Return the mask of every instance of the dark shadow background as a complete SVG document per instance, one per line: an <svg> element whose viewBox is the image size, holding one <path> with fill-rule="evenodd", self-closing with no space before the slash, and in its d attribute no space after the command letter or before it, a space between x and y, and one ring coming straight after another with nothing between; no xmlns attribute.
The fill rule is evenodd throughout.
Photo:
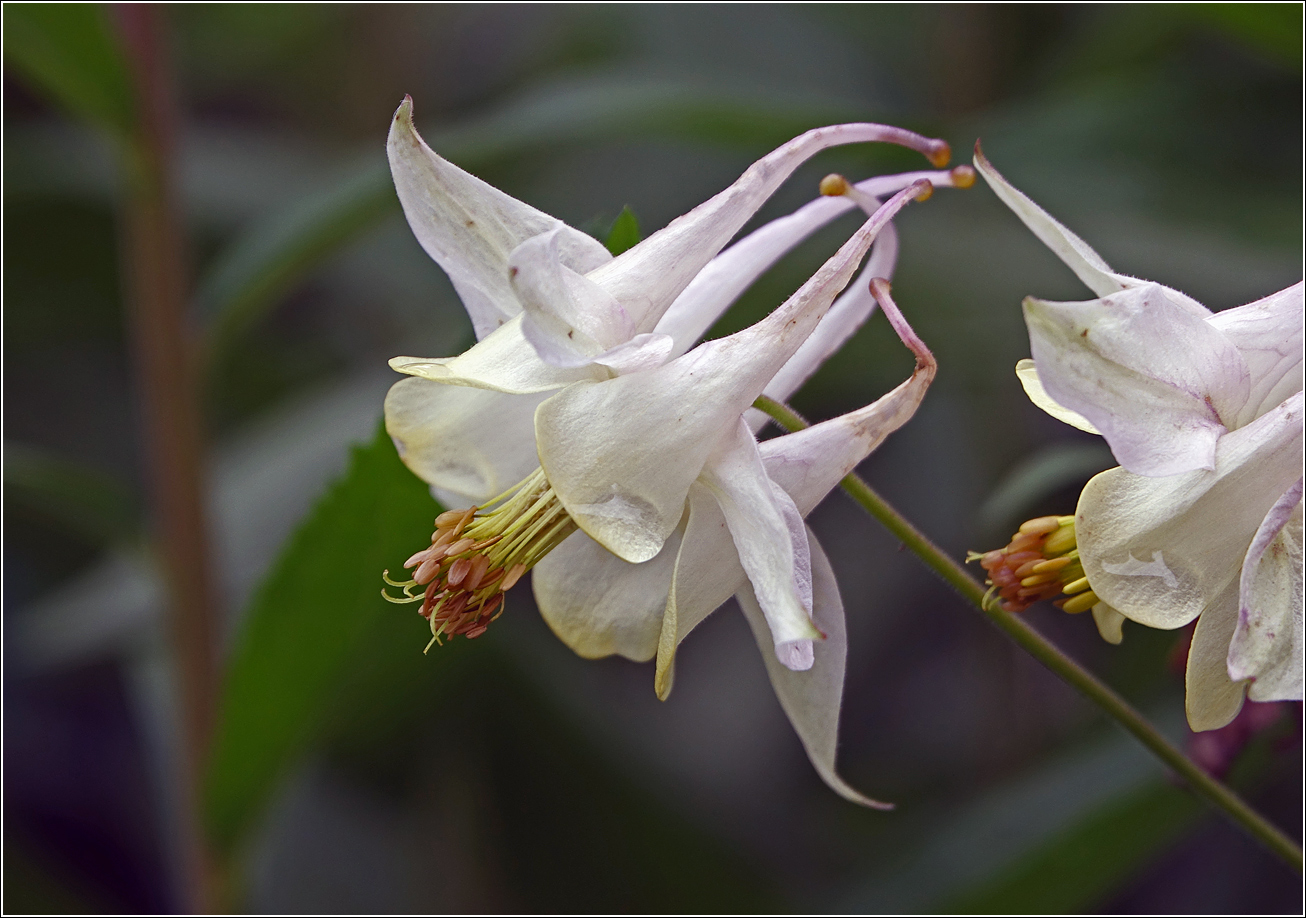
<svg viewBox="0 0 1306 918"><path fill-rule="evenodd" d="M682 648L674 697L655 700L651 665L577 659L551 636L524 595L481 642L455 642L421 693L343 705L324 740L290 774L242 851L235 891L244 908L267 911L1042 911L1297 913L1301 879L1169 784L1155 765L1073 693L989 627L844 498L833 495L812 518L840 579L851 632L840 763L850 783L899 807L888 815L849 806L821 785L773 697L746 625L731 605L714 614ZM978 136L1004 175L1099 250L1115 269L1173 286L1220 310L1292 284L1302 276L1302 58L1300 6L919 6L180 6L168 9L184 122L179 164L197 286L236 240L381 161L389 116L406 92L432 145L502 189L599 236L628 205L647 234L701 201L790 134L832 120L880 120L948 139L961 162ZM139 543L144 485L117 263L114 165L102 137L55 108L24 72L6 65L4 77L4 854L6 911L175 910L166 665ZM903 214L895 297L942 367L921 412L862 467L866 478L953 554L1000 545L1023 518L1070 510L1086 478L1114 463L1098 441L1049 419L1025 400L1011 367L1028 353L1020 298L1081 299L1085 290L983 186L943 192ZM456 353L471 331L448 281L418 248L396 207L335 250L233 335L205 381L221 573L232 625L281 541L379 417L390 355ZM1039 628L1182 737L1182 677L1169 661L1178 636L1129 626L1119 649L1100 643L1088 618L1031 609ZM824 418L868 403L907 377L912 361L883 321L873 319L793 401L809 417ZM1292 705L1239 758L1233 778L1261 810L1300 838L1301 706ZM754 322L796 288L853 227L848 222L821 233L769 273L724 319L714 336ZM758 221L810 200L820 176L921 168L903 151L858 147L825 153L791 179ZM613 110L599 126L569 129L571 112Z"/></svg>

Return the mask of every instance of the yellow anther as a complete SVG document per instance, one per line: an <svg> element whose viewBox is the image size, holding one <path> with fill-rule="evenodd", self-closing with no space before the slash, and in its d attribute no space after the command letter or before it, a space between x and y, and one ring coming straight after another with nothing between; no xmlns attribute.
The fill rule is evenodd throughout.
<svg viewBox="0 0 1306 918"><path fill-rule="evenodd" d="M1058 580L1060 579L1055 572L1050 573L1037 574L1023 578L1020 582L1021 587L1032 587Z"/></svg>
<svg viewBox="0 0 1306 918"><path fill-rule="evenodd" d="M836 174L829 174L821 180L819 187L820 194L824 196L840 196L845 195L848 191L850 186L848 181L843 176Z"/></svg>
<svg viewBox="0 0 1306 918"><path fill-rule="evenodd" d="M1059 557L1036 563L1031 569L1031 573L1038 574L1049 573L1059 571L1072 563L1073 559L1069 557Z"/></svg>
<svg viewBox="0 0 1306 918"><path fill-rule="evenodd" d="M941 142L935 152L929 155L929 159L934 166L941 169L946 166L951 159L951 147L945 142Z"/></svg>
<svg viewBox="0 0 1306 918"><path fill-rule="evenodd" d="M1049 555L1061 555L1077 547L1075 531L1073 526L1063 526L1056 532L1049 536L1044 544L1044 552Z"/></svg>
<svg viewBox="0 0 1306 918"><path fill-rule="evenodd" d="M1056 532L1061 526L1059 518L1055 516L1046 516L1027 521L1019 527L1019 533L1033 535L1040 535Z"/></svg>
<svg viewBox="0 0 1306 918"><path fill-rule="evenodd" d="M932 184L927 180L922 180L923 186L913 199L920 202L928 200L932 196L934 189Z"/></svg>
<svg viewBox="0 0 1306 918"><path fill-rule="evenodd" d="M1062 607L1063 611L1072 614L1078 614L1089 610L1100 601L1095 593L1089 590L1066 601Z"/></svg>
<svg viewBox="0 0 1306 918"><path fill-rule="evenodd" d="M1091 587L1087 577L1081 577L1081 578L1069 583L1063 588L1063 592L1070 595L1083 592Z"/></svg>

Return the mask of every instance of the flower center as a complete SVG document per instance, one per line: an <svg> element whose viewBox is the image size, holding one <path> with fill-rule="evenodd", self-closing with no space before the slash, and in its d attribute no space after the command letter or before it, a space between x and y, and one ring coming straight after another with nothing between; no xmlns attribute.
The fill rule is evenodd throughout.
<svg viewBox="0 0 1306 918"><path fill-rule="evenodd" d="M1000 599L1000 609L1014 613L1023 611L1035 602L1052 599L1060 594L1067 595L1054 603L1065 612L1075 614L1087 611L1099 602L1089 583L1079 559L1073 516L1048 516L1026 521L1005 548L982 553L969 553L967 561L979 560L988 576L989 591L985 599L986 606L995 593Z"/></svg>
<svg viewBox="0 0 1306 918"><path fill-rule="evenodd" d="M415 569L410 581L391 580L388 570L383 572L384 583L403 591L398 597L382 589L383 598L398 604L421 602L420 614L430 622L432 638L425 648L442 643L440 638L462 635L469 639L479 637L503 611L504 594L529 570L578 527L561 504L541 468L485 506L446 511L436 518L431 545L406 560L405 569Z"/></svg>

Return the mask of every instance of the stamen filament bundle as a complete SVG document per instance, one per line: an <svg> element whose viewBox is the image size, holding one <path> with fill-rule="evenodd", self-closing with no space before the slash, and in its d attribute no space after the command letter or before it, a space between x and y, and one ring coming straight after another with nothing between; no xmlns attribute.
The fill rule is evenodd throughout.
<svg viewBox="0 0 1306 918"><path fill-rule="evenodd" d="M410 581L396 581L383 571L383 581L402 592L394 596L382 588L382 597L397 605L421 601L420 614L430 622L432 637L426 648L442 643L440 638L461 635L469 639L479 637L502 612L504 595L527 571L578 528L557 498L542 470L537 469L532 475L481 507L447 511L436 518L430 546L407 559L404 568L416 568Z"/></svg>
<svg viewBox="0 0 1306 918"><path fill-rule="evenodd" d="M1036 602L1066 594L1054 604L1068 613L1075 614L1089 610L1100 601L1091 588L1079 558L1073 516L1048 516L1025 521L1006 547L984 553L969 553L967 561L978 560L988 575L989 590L985 600L985 608L991 608L990 603L996 594L1001 610L1015 613L1023 611Z"/></svg>

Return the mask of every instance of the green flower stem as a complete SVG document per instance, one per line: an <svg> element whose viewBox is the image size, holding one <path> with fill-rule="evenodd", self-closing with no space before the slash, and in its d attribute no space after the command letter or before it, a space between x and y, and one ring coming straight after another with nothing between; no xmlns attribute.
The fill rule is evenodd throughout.
<svg viewBox="0 0 1306 918"><path fill-rule="evenodd" d="M985 588L957 562L937 547L859 477L855 473L842 480L843 489L930 568L984 614L998 628L1041 663L1088 698L1133 735L1164 763L1180 775L1198 796L1220 810L1300 873L1303 865L1302 850L1281 831L1258 814L1232 790L1195 764L1117 693L1065 654L1019 617L984 605ZM809 426L803 418L783 404L763 396L753 404L791 433Z"/></svg>

